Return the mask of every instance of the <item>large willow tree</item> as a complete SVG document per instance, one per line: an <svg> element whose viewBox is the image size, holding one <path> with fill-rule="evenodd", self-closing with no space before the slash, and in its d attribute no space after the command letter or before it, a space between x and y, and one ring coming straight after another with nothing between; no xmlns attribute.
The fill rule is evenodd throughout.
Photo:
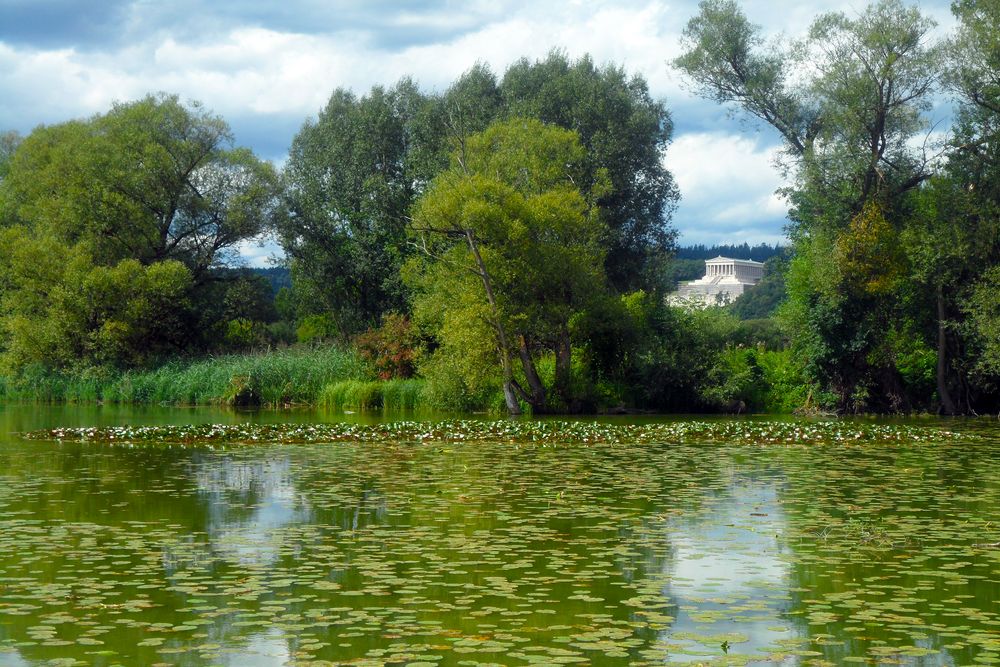
<svg viewBox="0 0 1000 667"><path fill-rule="evenodd" d="M578 186L587 156L576 134L532 119L515 118L495 124L462 142L452 155L450 167L435 178L416 206L409 232L419 253L407 271L415 291L415 313L419 320L432 323L440 345L436 354L453 363L470 386L499 375L508 412L518 414L522 400L539 413L553 406L571 408L572 322L605 292L602 239L606 231L594 202L607 186L607 179L598 173L595 188L583 193ZM551 401L536 366L539 354L555 355L555 401Z"/></svg>
<svg viewBox="0 0 1000 667"><path fill-rule="evenodd" d="M102 365L133 366L188 347L203 335L191 306L239 244L267 230L277 197L277 176L271 165L256 158L248 149L236 147L227 123L197 104L182 104L176 96L159 95L114 105L108 112L85 120L40 127L20 141L9 140L0 180L0 327L4 357L9 370L17 371L32 364L47 367Z"/></svg>

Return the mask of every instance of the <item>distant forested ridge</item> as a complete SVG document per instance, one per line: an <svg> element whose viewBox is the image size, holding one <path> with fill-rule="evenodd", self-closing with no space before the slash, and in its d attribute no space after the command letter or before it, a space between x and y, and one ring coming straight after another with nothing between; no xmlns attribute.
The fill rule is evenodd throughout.
<svg viewBox="0 0 1000 667"><path fill-rule="evenodd" d="M764 262L768 259L781 253L784 247L778 244L771 245L764 243L757 244L752 246L745 242L737 245L729 244L720 244L709 246L702 244L679 246L675 254L676 259L686 259L701 260L710 259L720 256L738 259L747 259L759 262Z"/></svg>
<svg viewBox="0 0 1000 667"><path fill-rule="evenodd" d="M292 289L292 281L290 268L282 266L275 266L273 267L253 267L249 269L253 274L261 276L267 280L273 293L276 294L282 289Z"/></svg>

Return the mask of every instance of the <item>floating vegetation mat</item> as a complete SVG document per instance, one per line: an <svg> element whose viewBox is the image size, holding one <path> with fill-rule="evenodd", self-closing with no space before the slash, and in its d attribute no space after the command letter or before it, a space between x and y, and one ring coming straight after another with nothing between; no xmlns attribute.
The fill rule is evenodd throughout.
<svg viewBox="0 0 1000 667"><path fill-rule="evenodd" d="M221 426L48 430L23 438L0 435L0 666L323 667L334 665L437 667L552 665L763 665L790 667L888 664L933 667L1000 664L1000 428L995 424L886 425L849 422L782 423L719 419L633 427L561 422L455 422L374 426Z"/></svg>
<svg viewBox="0 0 1000 667"><path fill-rule="evenodd" d="M465 442L488 441L565 444L628 444L658 442L719 442L741 444L800 444L907 443L949 440L958 437L958 433L942 428L893 424L879 424L842 421L802 422L757 421L690 421L637 425L621 425L581 421L556 421L457 420L441 422L423 422L405 421L373 425L339 423L319 424L210 424L175 426L127 426L92 428L58 428L29 432L24 435L30 439L116 443L152 442L170 444L309 443L342 442Z"/></svg>

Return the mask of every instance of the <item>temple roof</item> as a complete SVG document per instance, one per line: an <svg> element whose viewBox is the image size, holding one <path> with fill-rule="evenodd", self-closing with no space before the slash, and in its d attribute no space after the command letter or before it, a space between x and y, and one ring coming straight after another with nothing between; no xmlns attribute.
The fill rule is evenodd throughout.
<svg viewBox="0 0 1000 667"><path fill-rule="evenodd" d="M712 259L704 260L708 263L737 263L763 266L763 263L747 259L738 259L719 256Z"/></svg>

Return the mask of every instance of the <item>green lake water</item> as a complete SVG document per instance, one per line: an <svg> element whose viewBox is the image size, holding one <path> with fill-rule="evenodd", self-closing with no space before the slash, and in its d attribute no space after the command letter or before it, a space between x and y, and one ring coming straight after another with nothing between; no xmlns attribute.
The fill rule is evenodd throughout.
<svg viewBox="0 0 1000 667"><path fill-rule="evenodd" d="M947 423L960 437L900 444L774 445L656 442L628 444L397 443L265 444L221 447L26 441L15 433L53 426L311 421L334 418L309 412L236 413L206 409L49 408L0 406L0 665L184 665L188 666L574 664L836 664L974 665L1000 663L1000 424L984 420ZM934 430L943 423L926 419L912 424Z"/></svg>

